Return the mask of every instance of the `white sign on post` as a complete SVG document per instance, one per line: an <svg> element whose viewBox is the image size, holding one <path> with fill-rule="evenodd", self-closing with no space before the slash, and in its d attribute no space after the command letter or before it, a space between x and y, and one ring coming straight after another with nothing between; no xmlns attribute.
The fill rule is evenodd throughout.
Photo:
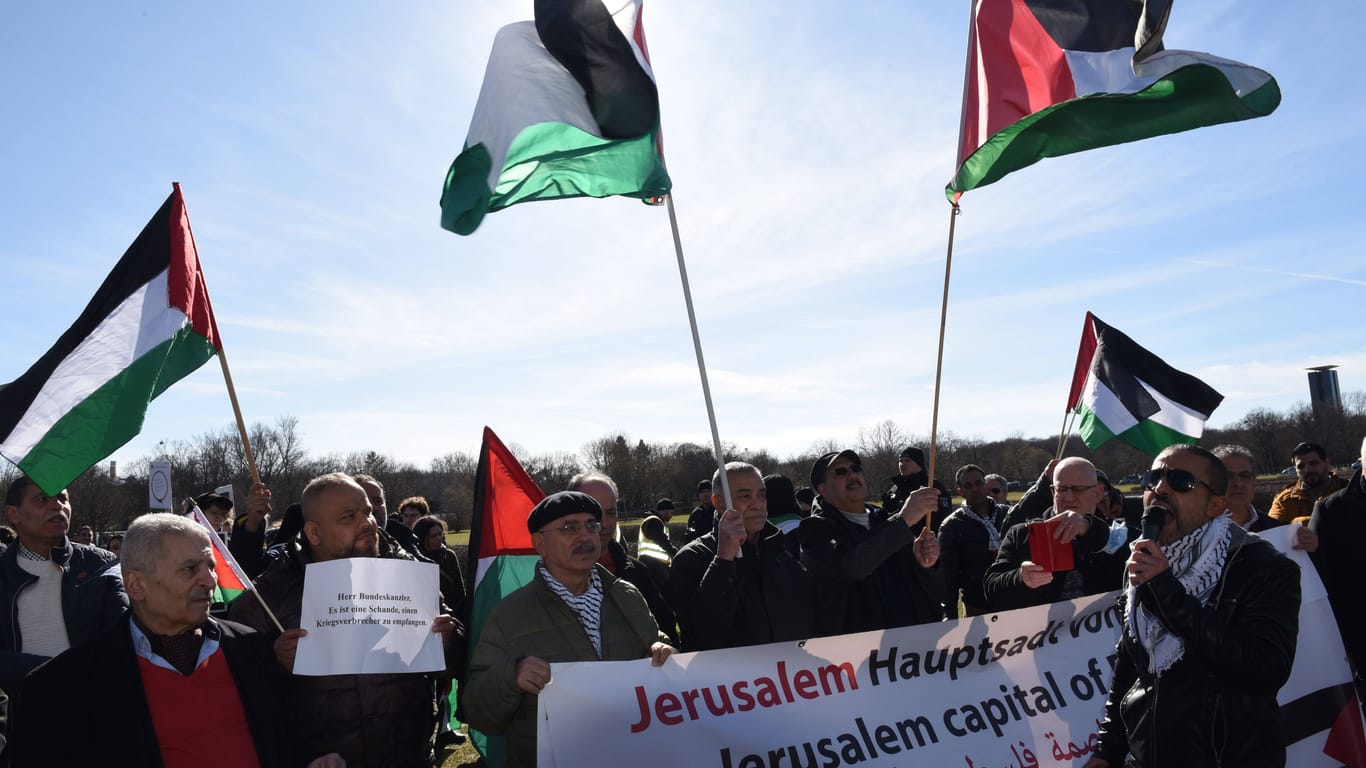
<svg viewBox="0 0 1366 768"><path fill-rule="evenodd" d="M150 461L149 468L149 509L162 510L171 510L173 503L171 476L171 462L167 460Z"/></svg>
<svg viewBox="0 0 1366 768"><path fill-rule="evenodd" d="M316 675L427 672L445 670L441 636L431 630L439 608L439 576L436 564L369 557L355 557L310 564L306 567L300 626L309 633L299 641L293 672L299 675Z"/></svg>

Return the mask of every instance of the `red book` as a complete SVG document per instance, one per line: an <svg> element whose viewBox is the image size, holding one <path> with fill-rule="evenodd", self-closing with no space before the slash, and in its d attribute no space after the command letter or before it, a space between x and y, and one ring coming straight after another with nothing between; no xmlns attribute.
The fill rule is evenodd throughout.
<svg viewBox="0 0 1366 768"><path fill-rule="evenodd" d="M1028 523L1029 529L1028 543L1030 548L1030 560L1051 572L1069 571L1075 568L1071 541L1063 545L1054 538L1057 527L1061 524L1062 517L1054 517L1047 520Z"/></svg>

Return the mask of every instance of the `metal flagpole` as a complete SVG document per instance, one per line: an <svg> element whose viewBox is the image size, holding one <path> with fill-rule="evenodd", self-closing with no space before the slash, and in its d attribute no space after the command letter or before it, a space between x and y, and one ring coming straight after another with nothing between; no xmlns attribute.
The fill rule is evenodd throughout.
<svg viewBox="0 0 1366 768"><path fill-rule="evenodd" d="M698 367L722 489L722 496L727 509L732 509L732 503L725 466L725 462L718 430L690 288L675 211L672 191L666 195L666 201L682 286Z"/></svg>

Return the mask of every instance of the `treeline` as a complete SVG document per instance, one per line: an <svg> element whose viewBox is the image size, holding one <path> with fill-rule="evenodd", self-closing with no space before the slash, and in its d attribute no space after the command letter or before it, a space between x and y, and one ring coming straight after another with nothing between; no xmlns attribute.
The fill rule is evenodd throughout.
<svg viewBox="0 0 1366 768"><path fill-rule="evenodd" d="M299 498L306 482L317 475L333 471L370 474L384 483L392 512L403 497L421 495L454 530L468 528L472 513L474 483L478 457L458 451L439 456L423 468L376 452L313 455L304 447L297 417L284 415L272 425L257 423L248 430L260 477L271 488L277 513ZM561 490L575 473L590 469L606 472L618 482L624 519L640 515L662 497L673 498L683 514L695 503L697 481L710 477L716 466L710 446L691 443L653 443L623 435L600 436L573 452L530 454L514 443L508 445L534 479L546 491ZM148 462L160 459L171 461L176 499L231 483L241 499L250 487L250 475L238 432L231 426L192 438L163 443L158 453L119 468L116 477L104 463L85 473L69 487L78 524L89 524L98 531L122 530L147 507ZM1207 430L1200 444L1238 443L1252 451L1263 474L1289 466L1291 448L1303 439L1323 443L1339 465L1354 461L1366 429L1366 392L1348 396L1344 409L1317 412L1302 403L1283 413L1258 408L1227 428ZM766 472L782 472L799 487L806 485L811 462L826 451L851 447L861 453L871 497L876 500L896 470L897 456L909 444L928 450L929 439L888 420L860 431L852 446L824 440L798 455L780 459L767 451L724 446L728 460L747 460ZM938 436L936 476L952 489L954 469L970 462L1028 485L1057 450L1058 436L1028 439L1020 435L989 441L945 431ZM1116 479L1147 469L1152 458L1115 440L1091 452L1076 435L1068 439L1065 454L1085 456ZM3 480L6 486L15 469L3 462Z"/></svg>

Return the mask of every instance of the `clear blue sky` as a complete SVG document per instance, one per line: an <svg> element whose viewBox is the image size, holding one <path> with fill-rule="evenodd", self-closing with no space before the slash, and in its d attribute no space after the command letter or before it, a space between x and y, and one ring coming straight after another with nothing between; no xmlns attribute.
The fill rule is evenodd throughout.
<svg viewBox="0 0 1366 768"><path fill-rule="evenodd" d="M58 338L177 180L181 181L242 406L249 422L295 414L312 453L375 450L421 464L450 450L475 451L483 424L533 452L572 451L609 431L653 441L710 441L665 210L622 199L527 204L494 214L468 239L439 230L437 203L446 166L462 146L496 28L531 16L531 0L514 2L12 3L0 28L0 92L5 93L0 256L7 312L0 340L0 382L18 376ZM1362 180L1363 88L1355 78L1366 5L1340 0L1294 4L1264 0L1176 2L1165 42L1262 66L1278 78L1285 100L1273 116L1047 161L965 196L955 250L940 426L966 438L1056 433L1087 309L1227 396L1211 423L1229 424L1254 407L1284 409L1307 398L1305 366L1337 362L1344 391L1366 390L1366 354L1358 328L1366 289ZM928 433L948 209L941 190L953 170L968 3L649 0L644 17L662 101L666 149L723 440L788 455L891 419L913 432ZM232 418L218 366L211 363L154 402L143 434L114 457L128 462L154 450L157 442L226 427Z"/></svg>

